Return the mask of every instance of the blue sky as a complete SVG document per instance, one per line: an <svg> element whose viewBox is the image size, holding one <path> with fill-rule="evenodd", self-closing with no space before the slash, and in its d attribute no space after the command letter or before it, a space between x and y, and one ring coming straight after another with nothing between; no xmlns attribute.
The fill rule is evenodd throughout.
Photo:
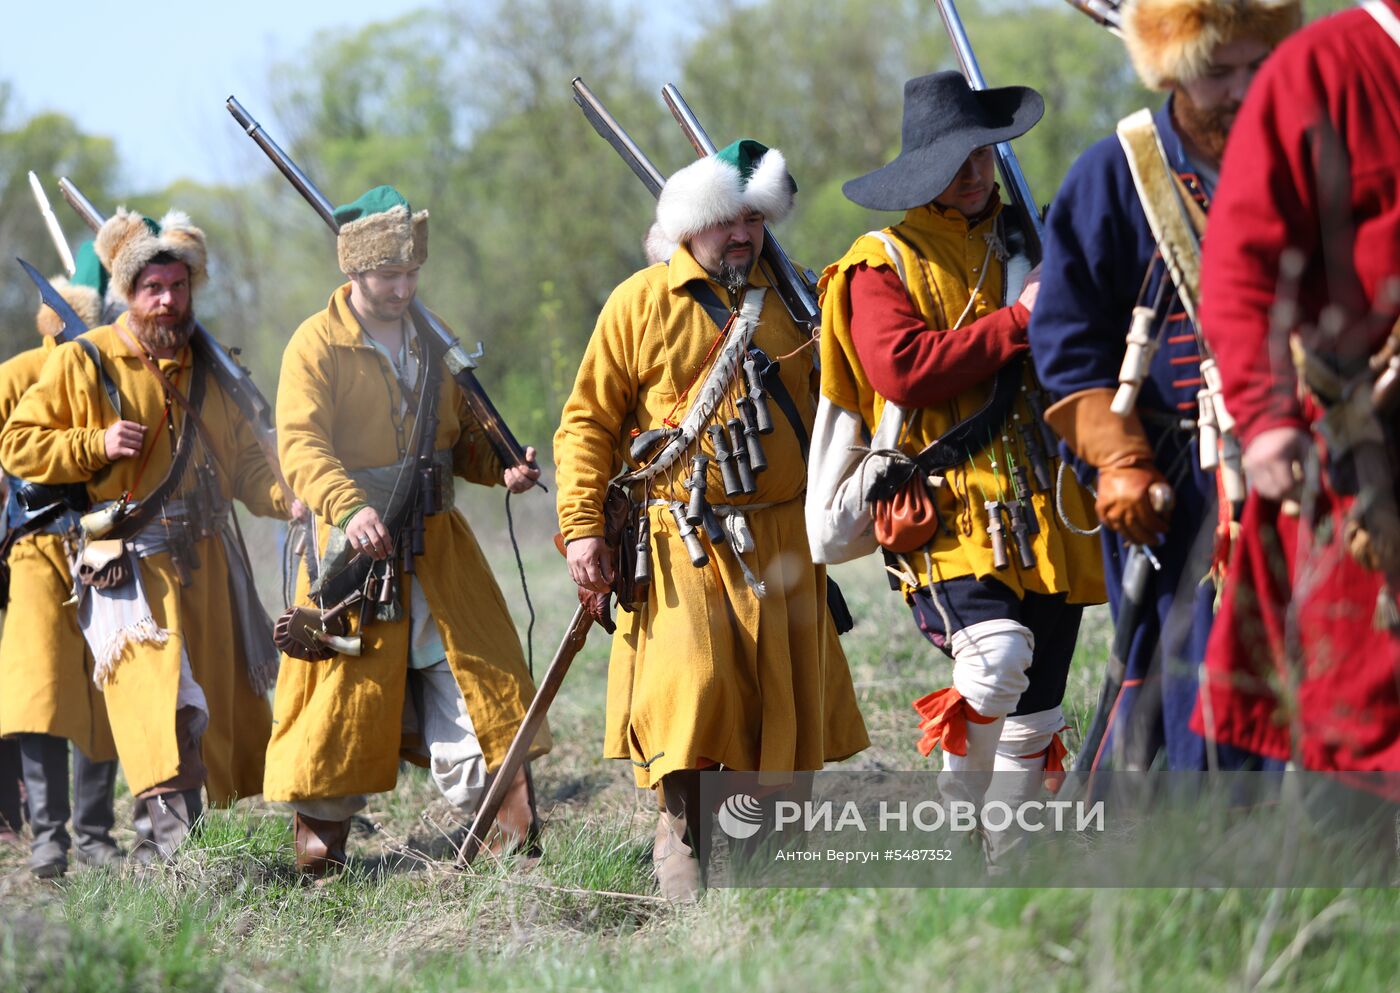
<svg viewBox="0 0 1400 993"><path fill-rule="evenodd" d="M224 109L225 98L233 93L275 134L281 129L270 107L268 80L271 65L296 55L323 29L355 27L433 5L421 0L199 0L187 3L139 5L90 0L47 3L37 0L3 0L5 15L0 34L0 77L13 86L12 121L53 109L73 117L85 131L115 137L124 172L119 185L135 190L158 188L182 176L206 182L232 182L261 162L261 154L240 135ZM675 15L662 15L662 20L675 23ZM158 104L150 95L160 89Z"/></svg>

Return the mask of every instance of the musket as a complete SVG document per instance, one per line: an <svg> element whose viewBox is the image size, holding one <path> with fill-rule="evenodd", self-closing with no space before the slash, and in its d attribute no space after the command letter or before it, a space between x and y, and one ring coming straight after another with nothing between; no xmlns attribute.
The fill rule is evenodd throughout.
<svg viewBox="0 0 1400 993"><path fill-rule="evenodd" d="M586 118L598 134L614 148L655 198L659 196L666 179L656 168L597 98L581 77L576 76L571 82L574 98Z"/></svg>
<svg viewBox="0 0 1400 993"><path fill-rule="evenodd" d="M61 260L63 267L70 278L76 273L76 263L59 223L53 211L42 185L33 171L28 171L28 178L30 187L44 220L48 231Z"/></svg>
<svg viewBox="0 0 1400 993"><path fill-rule="evenodd" d="M414 323L425 335L426 342L444 361L452 377L461 389L471 409L503 464L508 467L538 468L526 460L524 451L473 373L476 365L461 343L415 295L410 311ZM247 135L258 145L283 175L311 206L334 233L338 233L339 225L334 216L334 207L296 164L251 116L234 96L230 96L226 103L227 109ZM545 490L543 483L535 481L533 485Z"/></svg>
<svg viewBox="0 0 1400 993"><path fill-rule="evenodd" d="M790 316L799 329L810 335L820 331L821 315L812 286L815 277L800 272L782 248L769 227L765 225L761 261L768 266L770 279ZM702 157L716 153L717 148L675 85L666 83L662 89L663 100L698 155Z"/></svg>
<svg viewBox="0 0 1400 993"><path fill-rule="evenodd" d="M1027 241L1025 254L1032 265L1039 264L1043 254L1043 223L1035 201L1015 153L1009 142L1000 142L995 147L999 170L1007 187L1012 206L1020 220ZM953 0L937 0L939 11L951 40L961 70L973 90L984 90L988 88L966 32Z"/></svg>
<svg viewBox="0 0 1400 993"><path fill-rule="evenodd" d="M496 773L458 853L456 864L459 868L468 868L477 856L517 773L525 763L529 750L545 721L548 709L555 698L574 659L582 648L596 618L582 601L576 609L555 655L499 768Z"/></svg>
<svg viewBox="0 0 1400 993"><path fill-rule="evenodd" d="M1065 0L1074 8L1092 19L1115 35L1121 37L1121 17L1120 10L1121 4L1115 0Z"/></svg>
<svg viewBox="0 0 1400 993"><path fill-rule="evenodd" d="M234 401L247 420L267 463L271 469L289 510L295 498L280 468L275 429L270 405L253 380L250 371L237 362L236 353L220 344L196 318L191 338L191 344L195 352L209 367L222 388ZM95 234L107 219L67 177L61 177L58 183L61 194Z"/></svg>
<svg viewBox="0 0 1400 993"><path fill-rule="evenodd" d="M1150 571L1150 563L1141 546L1131 545L1128 549L1122 587L1122 596L1099 698L1090 727L1083 737L1073 770L1077 773L1090 773L1098 768L1101 748L1119 699L1126 676L1126 664L1131 645L1146 607L1146 589Z"/></svg>

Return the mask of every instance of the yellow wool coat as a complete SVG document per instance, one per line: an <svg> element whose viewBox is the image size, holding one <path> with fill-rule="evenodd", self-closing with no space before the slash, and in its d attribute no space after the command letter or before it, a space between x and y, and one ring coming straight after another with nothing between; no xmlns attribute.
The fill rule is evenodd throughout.
<svg viewBox="0 0 1400 993"><path fill-rule="evenodd" d="M456 509L426 518L425 555L416 559L414 577L402 576L403 620L371 623L363 631L362 655L311 662L283 657L275 698L275 729L269 745L265 792L269 800L290 801L386 791L395 786L400 756L422 762L416 739L401 736L409 654L408 583L420 582L490 770L498 769L535 692L505 599L465 518ZM388 362L366 339L349 305L350 283L335 290L326 309L306 320L293 335L284 354L277 403L280 460L292 489L319 517L318 547L324 550L331 526L367 500L347 471L397 464L402 456L390 411L398 411L402 393ZM444 369L439 389L436 450L452 449L454 475L485 485L499 485L504 468L456 385ZM529 755L534 758L551 750L547 726L538 735ZM309 582L303 567L298 583L297 602L308 603ZM405 445L413 429L412 399L401 430Z"/></svg>
<svg viewBox="0 0 1400 993"><path fill-rule="evenodd" d="M92 682L93 662L76 622L76 607L64 605L72 593L67 540L60 534L34 533L18 540L9 553L10 599L0 643L0 736L28 733L46 734L68 739L94 762L115 760L116 752L102 694ZM0 423L8 419L26 390L39 379L39 372L56 341L45 337L43 346L32 348L0 364Z"/></svg>
<svg viewBox="0 0 1400 993"><path fill-rule="evenodd" d="M638 786L651 787L666 773L715 763L743 771L811 770L864 749L869 741L854 696L849 670L825 603L825 570L811 564L802 507L806 473L799 441L775 403L770 403L775 431L762 439L769 468L757 476L758 493L725 498L719 469L711 465L707 490L712 503L765 505L747 514L757 550L745 558L768 590L761 600L749 589L731 547L716 548L700 533L710 562L699 570L692 565L668 508L650 507L652 583L645 607L620 615L609 668L605 755L632 760ZM706 279L720 300L728 299L682 245L671 260L636 273L613 292L599 318L554 440L560 526L566 540L603 535L602 504L606 483L618 471L631 431L660 427L686 386L700 373L719 329L683 287L692 280ZM774 290L768 289L753 343L775 359L805 344ZM810 351L803 351L781 362L781 378L810 432L816 385ZM669 478L663 473L650 498L685 501L687 465ZM769 286L760 270L754 270L754 285ZM706 436L702 450L714 455Z"/></svg>
<svg viewBox="0 0 1400 993"><path fill-rule="evenodd" d="M1068 603L1100 603L1106 599L1098 538L1071 532L1055 513L1053 489L1030 494L1041 532L1031 538L1036 562L1029 570L1021 566L1011 534L1006 535L1010 567L995 570L983 499L1013 498L1006 449L1021 465L1031 466L1019 432L1009 425L1004 436L979 445L970 461L947 472L945 485L932 491L941 519L954 533L941 529L926 550L904 556L919 586L969 575L998 581L1017 593L1067 594ZM999 207L973 225L958 212L929 204L912 210L892 229L906 276L906 291L931 328L950 329L972 299L984 261L988 267L965 324L1003 307L1004 267L994 252L989 254L986 236L994 234ZM886 402L872 387L860 363L851 336L850 276L857 266L892 269L886 246L874 236L862 235L841 259L826 268L819 284L823 317L821 390L832 403L859 414L872 434ZM913 456L987 402L990 379L971 385L944 406L909 412L900 449ZM1072 474L1066 471L1063 490L1066 515L1082 529L1096 523L1092 501ZM1013 416L1029 423L1034 416L1022 395L1013 404ZM1059 460L1049 453L1052 480L1058 476ZM1028 362L1023 381L1032 385L1035 377Z"/></svg>
<svg viewBox="0 0 1400 993"><path fill-rule="evenodd" d="M155 623L170 633L166 644L140 643L128 645L103 690L119 757L132 793L139 793L177 774L179 753L175 721L182 647L209 705L209 725L202 739L203 760L208 768L206 786L211 802L221 804L259 793L272 714L267 699L253 690L240 659L228 564L221 541L216 535L193 545L200 564L190 585L182 588L167 552L140 559L141 578ZM85 482L93 502L112 501L130 489L138 500L157 487L170 468L171 452L163 422L164 395L160 384L110 325L87 332L120 394L123 418L145 425L149 462L138 486L139 457L110 462L105 453L105 430L118 419L88 356L76 342L57 346L46 361L36 384L23 397L0 435L0 462L15 476L45 483ZM212 438L223 497L239 500L258 515L285 517L288 510L249 425L211 373L200 416ZM161 371L173 381L183 360L188 365L188 346L175 358L158 360ZM184 411L174 406L177 429L184 424ZM124 313L117 322L135 340ZM189 381L188 370L180 382L182 391Z"/></svg>

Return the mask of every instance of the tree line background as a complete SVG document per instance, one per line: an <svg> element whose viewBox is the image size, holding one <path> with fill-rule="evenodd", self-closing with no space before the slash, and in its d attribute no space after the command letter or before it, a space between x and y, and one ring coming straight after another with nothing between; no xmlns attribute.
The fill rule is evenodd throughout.
<svg viewBox="0 0 1400 993"><path fill-rule="evenodd" d="M268 66L275 106L248 110L264 120L276 111L275 137L334 203L344 203L372 185L389 182L431 213L430 258L419 293L470 345L480 338L488 348L478 375L521 439L546 448L597 313L613 286L645 263L640 245L654 210L650 196L574 107L569 82L580 74L665 174L694 158L648 79L653 56L636 25L646 9L573 0L451 0L396 19L321 34L296 59ZM750 135L783 150L801 189L794 213L777 232L792 257L816 270L840 255L859 233L892 221L846 201L840 184L889 160L899 149L903 81L956 63L935 5L929 1L718 0L696 10L697 29L676 45L677 83L717 144ZM26 185L27 169L41 176L73 246L90 235L57 195L56 177L68 174L104 211L121 202L156 217L172 206L186 210L209 235L212 280L196 301L201 318L225 344L238 346L264 391L272 395L286 339L341 283L330 232L217 105L208 114L227 118L230 154L247 163L246 180L230 187L180 181L159 191L123 188L115 142L53 112L16 121L10 107L17 81L0 84L0 245L50 271L59 267ZM1132 110L1161 99L1138 86L1119 40L1064 3L962 0L961 12L989 85L1033 85L1045 96L1047 115L1016 147L1033 191L1048 203L1076 155ZM6 356L33 345L37 295L16 266L0 284L0 343ZM1335 0L1311 6L1310 14L1347 5Z"/></svg>

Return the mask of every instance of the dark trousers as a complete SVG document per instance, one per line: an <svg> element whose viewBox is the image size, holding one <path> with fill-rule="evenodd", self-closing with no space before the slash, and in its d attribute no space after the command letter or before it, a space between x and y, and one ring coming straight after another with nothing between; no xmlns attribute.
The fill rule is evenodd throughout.
<svg viewBox="0 0 1400 993"><path fill-rule="evenodd" d="M12 739L0 739L0 834L11 832L18 833L22 825L21 790L22 770L19 741Z"/></svg>
<svg viewBox="0 0 1400 993"><path fill-rule="evenodd" d="M1215 478L1200 471L1195 445L1170 435L1157 438L1157 462L1174 487L1175 503L1165 541L1153 550L1162 568L1149 572L1144 607L1136 625L1125 661L1125 678L1099 753L1098 768L1145 769L1162 760L1169 770L1192 771L1214 767L1227 770L1279 767L1241 749L1221 744L1212 748L1188 726L1199 696L1199 672L1215 615L1215 587L1209 580L1218 510ZM1105 528L1101 533L1106 584L1115 625L1123 608L1123 582L1129 547L1118 534Z"/></svg>
<svg viewBox="0 0 1400 993"><path fill-rule="evenodd" d="M76 747L72 748L73 804L69 799L69 743L65 738L40 734L24 734L19 736L30 823L33 836L32 849L37 854L66 854L71 844L66 824L71 817L79 848L115 846L110 834L114 822L113 799L117 762L92 762Z"/></svg>

